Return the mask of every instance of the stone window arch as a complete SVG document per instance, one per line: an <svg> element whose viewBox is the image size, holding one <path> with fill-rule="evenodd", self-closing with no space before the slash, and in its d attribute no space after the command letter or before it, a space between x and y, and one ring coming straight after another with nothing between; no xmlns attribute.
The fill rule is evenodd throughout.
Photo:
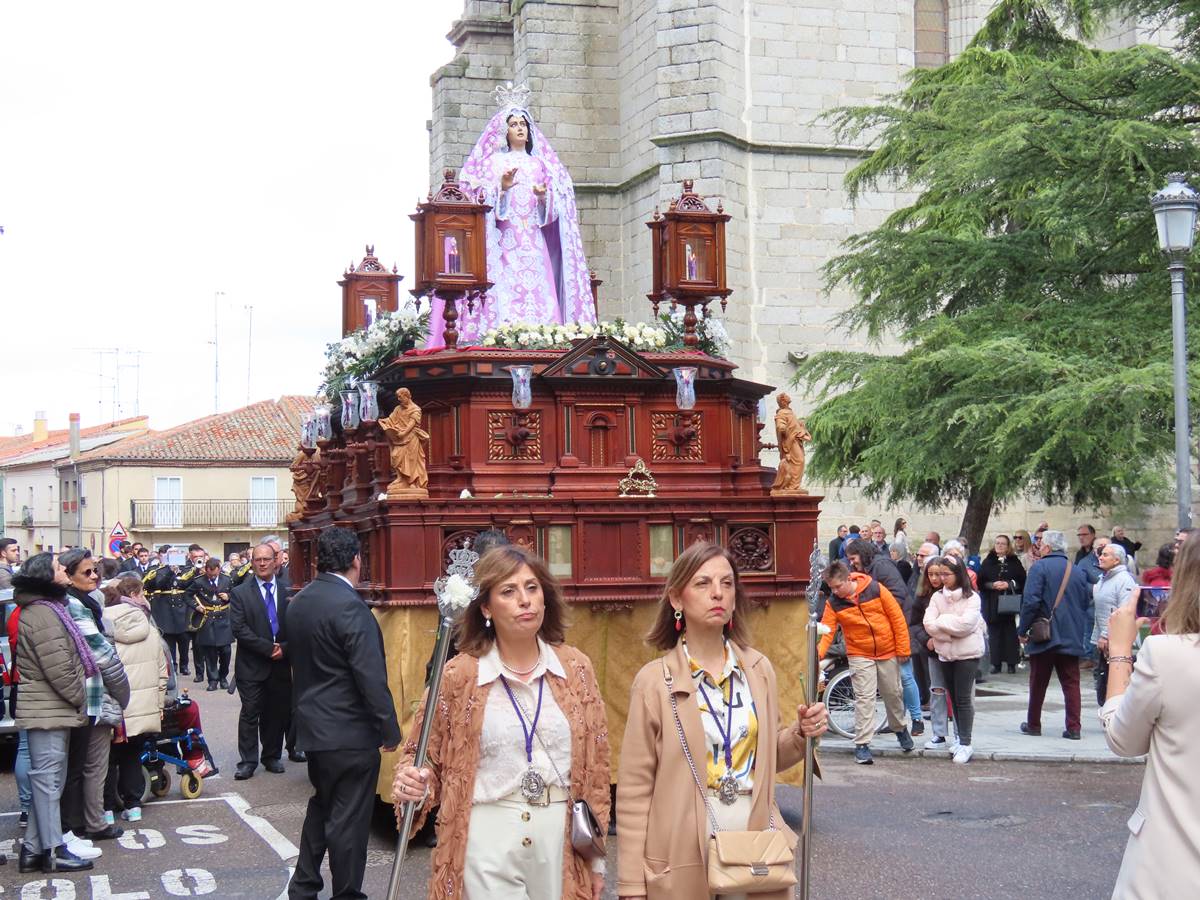
<svg viewBox="0 0 1200 900"><path fill-rule="evenodd" d="M935 68L949 61L949 0L914 0L914 54L915 66L919 68Z"/></svg>

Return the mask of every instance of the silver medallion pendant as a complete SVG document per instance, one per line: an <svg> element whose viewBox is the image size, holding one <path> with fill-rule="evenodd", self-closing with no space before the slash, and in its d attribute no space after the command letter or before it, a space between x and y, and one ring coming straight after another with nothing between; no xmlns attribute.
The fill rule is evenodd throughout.
<svg viewBox="0 0 1200 900"><path fill-rule="evenodd" d="M521 791L522 795L528 802L533 803L541 800L546 791L546 784L542 776L530 767L523 776L521 782Z"/></svg>
<svg viewBox="0 0 1200 900"><path fill-rule="evenodd" d="M737 802L738 794L738 783L736 778L728 769L725 774L720 779L718 791L718 797L721 803L725 805L732 805Z"/></svg>

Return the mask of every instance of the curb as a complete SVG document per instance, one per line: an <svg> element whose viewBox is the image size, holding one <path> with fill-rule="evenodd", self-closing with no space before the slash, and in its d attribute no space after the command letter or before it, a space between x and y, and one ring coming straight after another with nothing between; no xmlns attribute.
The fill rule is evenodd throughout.
<svg viewBox="0 0 1200 900"><path fill-rule="evenodd" d="M978 751L973 754L972 760L983 760L1000 762L1030 762L1064 764L1141 765L1147 760L1145 756L1126 758L1109 754L1104 756L1067 754L1061 755L1043 755L1003 750L999 751ZM952 755L945 751L928 751L922 748L916 749L907 753L898 748L879 748L871 747L872 757L927 758L949 761ZM826 744L822 742L819 747L821 754L832 753L852 755L855 746L851 743Z"/></svg>

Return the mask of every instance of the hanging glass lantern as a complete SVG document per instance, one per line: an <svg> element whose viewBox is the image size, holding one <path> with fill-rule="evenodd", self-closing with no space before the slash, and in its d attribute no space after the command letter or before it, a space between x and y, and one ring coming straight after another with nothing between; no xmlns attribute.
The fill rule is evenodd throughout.
<svg viewBox="0 0 1200 900"><path fill-rule="evenodd" d="M531 387L532 365L517 365L509 368L513 385L512 394L512 404L515 409L524 410L529 408L532 402Z"/></svg>
<svg viewBox="0 0 1200 900"><path fill-rule="evenodd" d="M359 420L364 423L371 423L377 421L379 417L378 392L379 383L372 381L363 381L358 384L359 400Z"/></svg>
<svg viewBox="0 0 1200 900"><path fill-rule="evenodd" d="M356 428L359 423L359 394L357 390L348 390L340 392L341 402L340 419L342 430Z"/></svg>
<svg viewBox="0 0 1200 900"><path fill-rule="evenodd" d="M328 441L332 439L331 409L328 405L322 404L315 407L314 411L315 439L318 441Z"/></svg>
<svg viewBox="0 0 1200 900"><path fill-rule="evenodd" d="M694 408L696 400L695 389L695 379L697 372L697 367L674 367L673 372L677 385L676 404L680 410L689 410Z"/></svg>
<svg viewBox="0 0 1200 900"><path fill-rule="evenodd" d="M303 413L300 434L300 443L302 448L307 449L315 449L316 445L316 429L313 413Z"/></svg>

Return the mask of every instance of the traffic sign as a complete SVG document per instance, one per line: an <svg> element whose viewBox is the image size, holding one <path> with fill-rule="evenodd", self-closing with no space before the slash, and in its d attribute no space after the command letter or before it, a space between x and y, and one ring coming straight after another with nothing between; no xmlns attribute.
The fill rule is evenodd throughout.
<svg viewBox="0 0 1200 900"><path fill-rule="evenodd" d="M111 556L117 556L120 551L120 544L126 540L128 535L122 524L118 521L111 530L108 542L108 551Z"/></svg>

